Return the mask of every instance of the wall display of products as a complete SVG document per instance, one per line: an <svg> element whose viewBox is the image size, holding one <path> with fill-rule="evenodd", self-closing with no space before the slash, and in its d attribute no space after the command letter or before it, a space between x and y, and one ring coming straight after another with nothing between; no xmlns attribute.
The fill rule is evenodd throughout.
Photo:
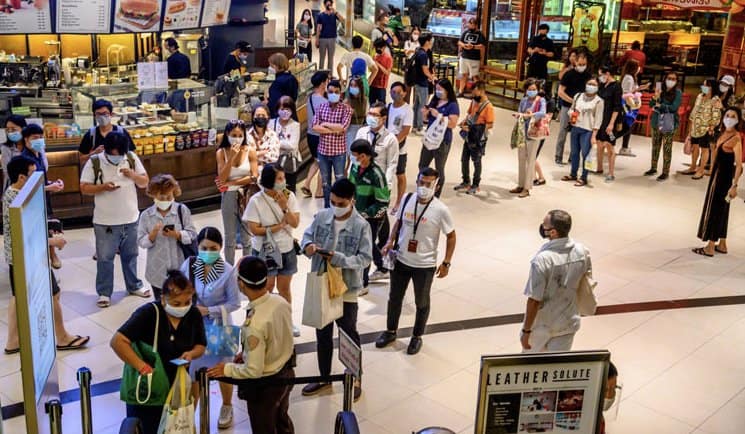
<svg viewBox="0 0 745 434"><path fill-rule="evenodd" d="M163 30L171 30L195 28L199 27L199 17L202 7L202 0L167 0L164 13L163 26Z"/></svg>
<svg viewBox="0 0 745 434"><path fill-rule="evenodd" d="M444 9L433 9L430 14L428 21L427 29L436 35L455 36L460 36L466 29L468 20L477 16L474 14L458 10Z"/></svg>
<svg viewBox="0 0 745 434"><path fill-rule="evenodd" d="M203 27L227 24L229 11L231 6L231 0L204 0L204 5L201 20L201 26Z"/></svg>
<svg viewBox="0 0 745 434"><path fill-rule="evenodd" d="M51 33L52 29L50 6L49 0L4 0L0 2L0 34L16 34L21 33L25 34L46 33Z"/></svg>
<svg viewBox="0 0 745 434"><path fill-rule="evenodd" d="M57 0L56 5L56 33L110 33L111 0Z"/></svg>
<svg viewBox="0 0 745 434"><path fill-rule="evenodd" d="M157 0L116 0L115 7L114 29L116 33L145 32L154 32L160 30L161 12L161 2Z"/></svg>

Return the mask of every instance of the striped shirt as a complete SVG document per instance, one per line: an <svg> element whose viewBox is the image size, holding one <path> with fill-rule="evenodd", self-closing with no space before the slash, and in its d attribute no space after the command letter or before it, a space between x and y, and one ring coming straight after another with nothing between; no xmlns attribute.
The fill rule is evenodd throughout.
<svg viewBox="0 0 745 434"><path fill-rule="evenodd" d="M345 131L338 133L320 134L318 154L328 156L335 156L347 153L346 140L346 131L350 125L352 114L352 110L350 106L344 103L338 103L332 106L330 103L323 103L317 110L314 121L314 126L324 123L329 123L343 125Z"/></svg>
<svg viewBox="0 0 745 434"><path fill-rule="evenodd" d="M351 168L349 180L356 186L355 195L355 205L358 212L365 218L377 218L384 217L390 200L390 192L386 181L385 174L379 166L373 162L367 168L363 168L356 164Z"/></svg>

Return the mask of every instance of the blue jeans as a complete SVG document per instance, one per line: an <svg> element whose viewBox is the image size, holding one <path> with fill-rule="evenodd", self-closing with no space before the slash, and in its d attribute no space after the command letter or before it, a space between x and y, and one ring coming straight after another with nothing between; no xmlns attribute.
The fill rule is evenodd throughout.
<svg viewBox="0 0 745 434"><path fill-rule="evenodd" d="M324 202L324 207L329 208L330 204L331 174L333 168L335 182L345 177L346 154L341 154L333 156L318 154L318 164L321 175L323 188Z"/></svg>
<svg viewBox="0 0 745 434"><path fill-rule="evenodd" d="M592 131L577 127L573 127L571 131L571 149L570 153L571 165L571 170L570 175L576 178L580 163L579 159L580 151L582 156L582 172L581 179L586 182L588 173L584 166L584 163L591 149L591 141Z"/></svg>
<svg viewBox="0 0 745 434"><path fill-rule="evenodd" d="M137 260L138 256L137 233L138 222L128 224L109 226L94 224L94 231L96 246L97 263L96 294L111 297L113 291L114 269L114 260L118 249L119 252L126 290L131 293L143 287L143 283L137 276Z"/></svg>
<svg viewBox="0 0 745 434"><path fill-rule="evenodd" d="M429 96L429 90L428 86L424 86L414 85L414 96L413 109L414 113L413 128L416 129L421 129L423 126L423 120L422 109L427 105L427 101Z"/></svg>

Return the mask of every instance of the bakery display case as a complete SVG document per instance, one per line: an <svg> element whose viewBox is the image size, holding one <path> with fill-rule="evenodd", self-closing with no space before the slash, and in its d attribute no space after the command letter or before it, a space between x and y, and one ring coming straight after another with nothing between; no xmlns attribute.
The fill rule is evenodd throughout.
<svg viewBox="0 0 745 434"><path fill-rule="evenodd" d="M468 19L477 17L475 12L468 12L461 10L446 9L440 8L434 8L430 13L426 29L438 36L444 36L459 37L466 30Z"/></svg>

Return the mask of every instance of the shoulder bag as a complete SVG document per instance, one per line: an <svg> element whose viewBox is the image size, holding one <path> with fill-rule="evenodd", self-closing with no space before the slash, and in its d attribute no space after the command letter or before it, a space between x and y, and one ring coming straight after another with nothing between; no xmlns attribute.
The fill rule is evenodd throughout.
<svg viewBox="0 0 745 434"><path fill-rule="evenodd" d="M143 342L132 342L132 348L136 355L146 363L153 368L153 372L145 376L141 375L133 366L125 363L120 384L120 399L128 404L155 406L164 404L170 388L170 384L161 357L158 352L158 341L160 312L155 302L149 304L155 309L156 320L154 332L153 345L151 346Z"/></svg>
<svg viewBox="0 0 745 434"><path fill-rule="evenodd" d="M301 161L299 155L299 153L296 149L295 151L286 151L281 153L277 161L278 166L281 167L284 172L291 175L297 173L301 165ZM277 128L279 124L277 119L275 117L274 124L274 131L278 133Z"/></svg>
<svg viewBox="0 0 745 434"><path fill-rule="evenodd" d="M181 249L185 259L187 258L194 257L198 255L198 243L196 237L193 237L190 244L185 244L180 241L178 241L179 246ZM181 226L181 230L185 230L184 222L183 218L182 209L185 205L178 203L178 213L179 221Z"/></svg>
<svg viewBox="0 0 745 434"><path fill-rule="evenodd" d="M535 117L532 117L528 127L527 136L528 138L536 140L544 139L550 135L549 120L546 115L540 119L536 119ZM533 107L533 113L540 111L540 107L541 103L540 97L538 97Z"/></svg>

